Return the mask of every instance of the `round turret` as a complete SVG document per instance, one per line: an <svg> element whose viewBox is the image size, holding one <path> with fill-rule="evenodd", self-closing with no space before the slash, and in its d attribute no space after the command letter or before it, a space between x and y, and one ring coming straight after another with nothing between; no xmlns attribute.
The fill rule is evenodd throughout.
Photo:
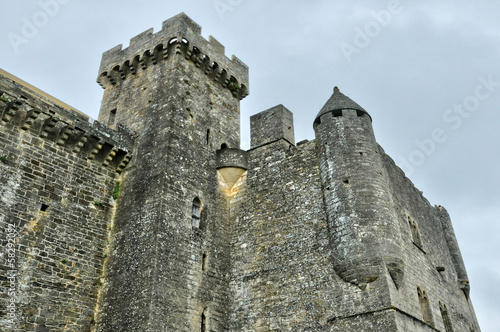
<svg viewBox="0 0 500 332"><path fill-rule="evenodd" d="M364 109L342 93L335 87L334 92L316 118L314 124L325 208L327 215L334 268L339 276L345 281L361 286L379 279L385 268L398 288L402 280L404 271L398 221L393 205L387 172L381 159L380 151L374 135L370 117Z"/></svg>

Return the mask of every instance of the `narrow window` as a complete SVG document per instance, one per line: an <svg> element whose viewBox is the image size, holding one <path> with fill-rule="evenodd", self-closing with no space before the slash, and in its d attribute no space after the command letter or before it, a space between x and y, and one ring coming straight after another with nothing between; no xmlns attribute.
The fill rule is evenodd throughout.
<svg viewBox="0 0 500 332"><path fill-rule="evenodd" d="M205 271L206 269L207 254L205 253L203 253L202 258L202 271Z"/></svg>
<svg viewBox="0 0 500 332"><path fill-rule="evenodd" d="M224 144L221 144L221 149L227 149L227 147L228 147L226 143L222 143Z"/></svg>
<svg viewBox="0 0 500 332"><path fill-rule="evenodd" d="M422 242L421 239L417 223L408 216L408 221L411 232L412 238L413 243L423 250Z"/></svg>
<svg viewBox="0 0 500 332"><path fill-rule="evenodd" d="M450 318L449 317L446 305L440 302L440 308L441 314L445 329L446 332L453 332L453 330Z"/></svg>
<svg viewBox="0 0 500 332"><path fill-rule="evenodd" d="M426 291L422 290L418 287L417 289L417 293L422 313L423 319L425 323L433 327L433 323L431 310L429 302Z"/></svg>
<svg viewBox="0 0 500 332"><path fill-rule="evenodd" d="M206 136L206 142L207 146L209 144L210 134L210 129L207 129Z"/></svg>
<svg viewBox="0 0 500 332"><path fill-rule="evenodd" d="M201 206L201 202L198 197L194 198L192 206L192 226L198 228L199 228L200 224L200 214Z"/></svg>
<svg viewBox="0 0 500 332"><path fill-rule="evenodd" d="M206 332L206 319L205 310L204 310L201 315L201 332Z"/></svg>
<svg viewBox="0 0 500 332"><path fill-rule="evenodd" d="M114 109L110 111L108 122L108 126L110 126L114 125L116 116L116 111L118 110Z"/></svg>

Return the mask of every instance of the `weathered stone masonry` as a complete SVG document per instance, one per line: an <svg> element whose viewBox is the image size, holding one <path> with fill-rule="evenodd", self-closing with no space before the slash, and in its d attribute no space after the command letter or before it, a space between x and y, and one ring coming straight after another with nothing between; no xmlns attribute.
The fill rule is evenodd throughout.
<svg viewBox="0 0 500 332"><path fill-rule="evenodd" d="M129 47L118 46L104 53L98 75L104 94L98 121L89 121L88 117L3 71L0 82L0 167L2 244L0 329L11 331L411 331L480 331L469 297L468 278L448 212L441 206L431 206L376 142L368 112L337 89L312 121L316 139L295 143L292 113L281 104L251 117L251 149L240 150L239 103L249 92L248 67L236 57L226 58L223 46L212 37L205 41L199 26L183 13L164 22L160 32L147 31L131 39ZM9 263L9 240L15 233L15 264ZM14 299L16 320L10 321L10 300Z"/></svg>
<svg viewBox="0 0 500 332"><path fill-rule="evenodd" d="M14 230L16 235L16 252L15 269L7 265L8 251L2 250L1 298L2 330L9 331L90 330L94 316L94 309L98 291L102 282L101 278L106 252L110 222L114 202L112 196L118 175L130 160L130 152L133 145L133 136L125 129L114 131L96 122L90 124L88 117L62 107L56 102L27 89L19 80L2 74L0 84L1 97L0 104L1 127L0 136L0 154L2 158L0 165L1 200L0 226L2 230L1 246L6 249L9 229ZM6 307L12 297L7 294L12 279L6 278L15 274L16 298L19 323L9 324Z"/></svg>

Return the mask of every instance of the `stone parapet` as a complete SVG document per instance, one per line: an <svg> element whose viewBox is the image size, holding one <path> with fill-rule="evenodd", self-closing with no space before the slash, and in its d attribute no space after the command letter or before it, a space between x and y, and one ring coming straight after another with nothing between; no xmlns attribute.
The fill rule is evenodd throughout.
<svg viewBox="0 0 500 332"><path fill-rule="evenodd" d="M35 136L55 142L58 147L67 149L84 158L96 161L107 167L112 167L119 173L124 169L130 160L132 147L134 143L134 133L123 126L118 126L116 131L98 122L79 112L61 105L46 97L39 94L23 84L24 82L15 80L5 75L0 75L0 124L5 125L11 125L19 127L23 131L28 132Z"/></svg>

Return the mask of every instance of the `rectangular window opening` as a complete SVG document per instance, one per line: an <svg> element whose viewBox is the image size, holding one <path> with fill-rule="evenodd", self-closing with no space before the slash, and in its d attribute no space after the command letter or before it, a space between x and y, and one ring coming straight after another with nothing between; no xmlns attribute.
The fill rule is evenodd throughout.
<svg viewBox="0 0 500 332"><path fill-rule="evenodd" d="M117 109L114 109L110 111L108 122L108 126L110 126L114 125L115 122Z"/></svg>
<svg viewBox="0 0 500 332"><path fill-rule="evenodd" d="M207 254L205 253L203 253L202 258L202 271L206 271L206 266Z"/></svg>

